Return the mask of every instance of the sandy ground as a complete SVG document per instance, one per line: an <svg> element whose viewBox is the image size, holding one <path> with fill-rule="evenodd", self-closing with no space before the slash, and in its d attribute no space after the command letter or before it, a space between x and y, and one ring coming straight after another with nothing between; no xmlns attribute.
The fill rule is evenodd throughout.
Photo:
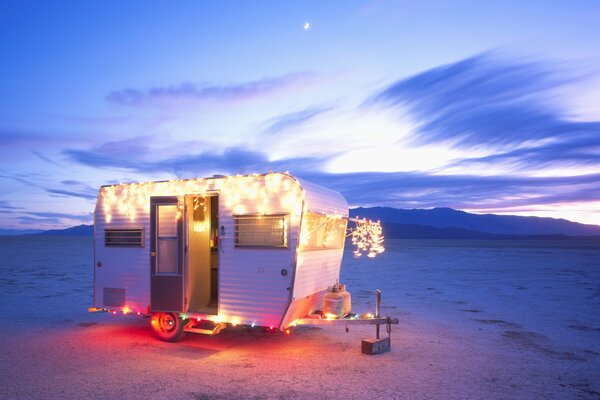
<svg viewBox="0 0 600 400"><path fill-rule="evenodd" d="M2 238L0 242L0 309L3 315L0 358L0 399L106 398L261 399L354 399L600 399L600 250L593 247L574 249L546 246L539 248L508 248L463 244L441 246L437 243L401 241L389 243L385 257L370 263L345 259L344 276L353 294L355 308L369 311L373 301L372 289L382 287L385 313L398 317L402 323L392 331L392 352L372 357L360 354L360 339L375 335L372 327L351 328L349 333L338 327L319 328L299 327L290 335L229 329L214 337L190 335L175 344L159 342L150 336L146 318L85 313L91 297L91 240L85 239L45 238L36 242Z"/></svg>

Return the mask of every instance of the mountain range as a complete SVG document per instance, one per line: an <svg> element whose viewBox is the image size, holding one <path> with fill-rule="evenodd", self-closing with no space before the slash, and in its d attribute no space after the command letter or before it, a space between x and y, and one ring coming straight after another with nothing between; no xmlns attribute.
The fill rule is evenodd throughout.
<svg viewBox="0 0 600 400"><path fill-rule="evenodd" d="M573 222L563 219L487 214L474 214L449 208L417 209L399 209L388 207L372 207L368 208L358 207L350 210L350 217L378 220L382 222L385 236L389 238L472 239L509 239L544 237L586 237L595 236L600 237L600 226ZM45 231L36 231L0 230L0 235L19 235L28 234L58 236L93 236L93 225L80 225L71 228Z"/></svg>
<svg viewBox="0 0 600 400"><path fill-rule="evenodd" d="M544 237L561 237L600 236L600 226L577 223L563 219L486 214L474 214L449 208L417 209L399 209L387 207L376 207L366 208L361 207L350 210L350 217L365 218L381 221L385 236L389 238L472 239L509 239Z"/></svg>
<svg viewBox="0 0 600 400"><path fill-rule="evenodd" d="M365 217L372 220L379 220L386 224L394 224L428 226L436 228L456 228L485 233L503 235L557 235L580 236L600 236L600 226L577 223L563 219L487 214L474 214L449 208L417 209L399 209L387 207L380 207L364 208L360 207L350 210L351 217Z"/></svg>

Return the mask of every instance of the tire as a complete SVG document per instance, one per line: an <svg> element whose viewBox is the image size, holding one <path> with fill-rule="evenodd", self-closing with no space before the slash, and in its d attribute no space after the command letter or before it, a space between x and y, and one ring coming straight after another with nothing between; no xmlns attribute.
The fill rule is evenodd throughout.
<svg viewBox="0 0 600 400"><path fill-rule="evenodd" d="M151 320L151 328L155 336L160 340L168 342L175 342L181 339L184 334L184 322L174 313L161 312L159 313L153 313Z"/></svg>

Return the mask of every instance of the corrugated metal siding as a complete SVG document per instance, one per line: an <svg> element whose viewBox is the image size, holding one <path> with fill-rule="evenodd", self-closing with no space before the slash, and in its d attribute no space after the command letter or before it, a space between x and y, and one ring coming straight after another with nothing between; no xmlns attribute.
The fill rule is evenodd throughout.
<svg viewBox="0 0 600 400"><path fill-rule="evenodd" d="M103 292L105 287L114 288L121 288L126 290L126 305L134 311L145 312L150 302L150 270L149 247L150 239L149 206L137 208L135 221L131 221L128 217L118 213L111 214L111 223L106 222L103 206L96 207L95 224L95 253L96 263L101 262L102 268L95 267L95 307L104 307L103 300ZM144 229L144 241L145 247L140 248L116 247L105 247L104 240L104 228L129 228Z"/></svg>
<svg viewBox="0 0 600 400"><path fill-rule="evenodd" d="M343 249L299 251L299 258L296 269L296 276L294 284L293 298L295 299L304 297L323 290L336 283L339 278L343 253Z"/></svg>
<svg viewBox="0 0 600 400"><path fill-rule="evenodd" d="M289 303L291 286L299 229L299 216L291 217L288 235L288 249L262 249L236 248L234 242L234 221L235 207L228 208L225 201L220 200L219 224L225 227L225 236L220 238L221 242L219 277L220 286L219 299L219 315L229 321L236 320L243 324L256 324L260 326L271 326L278 327ZM270 208L268 213L273 214L283 213L292 214L293 210L280 202L282 194L274 193L269 200ZM244 199L242 204L247 214L259 213L259 203L251 199ZM298 183L287 177L283 177L297 187ZM280 273L285 268L288 272L285 277Z"/></svg>
<svg viewBox="0 0 600 400"><path fill-rule="evenodd" d="M299 251L298 260L294 285L293 298L298 299L326 289L335 283L339 278L343 253L343 248L340 249ZM305 195L305 202L304 213L311 211L316 213L333 214L340 215L344 217L348 217L348 204L341 194L306 181L300 179Z"/></svg>

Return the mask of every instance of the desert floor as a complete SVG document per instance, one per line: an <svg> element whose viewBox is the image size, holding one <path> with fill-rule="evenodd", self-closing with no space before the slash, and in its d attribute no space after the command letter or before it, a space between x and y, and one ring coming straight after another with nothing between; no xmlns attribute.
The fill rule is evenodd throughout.
<svg viewBox="0 0 600 400"><path fill-rule="evenodd" d="M600 399L600 248L594 243L391 240L384 255L374 260L353 260L348 253L344 259L342 278L353 295L354 311L372 311L376 287L383 291L383 312L401 319L392 332L392 352L370 357L360 353L360 339L374 336L374 327L351 327L349 334L341 327L296 327L291 335L232 329L212 337L189 334L179 343L163 343L150 336L147 318L86 313L91 301L92 255L91 238L0 238L0 308L2 312L0 364L0 399L108 398L233 399L335 399Z"/></svg>

